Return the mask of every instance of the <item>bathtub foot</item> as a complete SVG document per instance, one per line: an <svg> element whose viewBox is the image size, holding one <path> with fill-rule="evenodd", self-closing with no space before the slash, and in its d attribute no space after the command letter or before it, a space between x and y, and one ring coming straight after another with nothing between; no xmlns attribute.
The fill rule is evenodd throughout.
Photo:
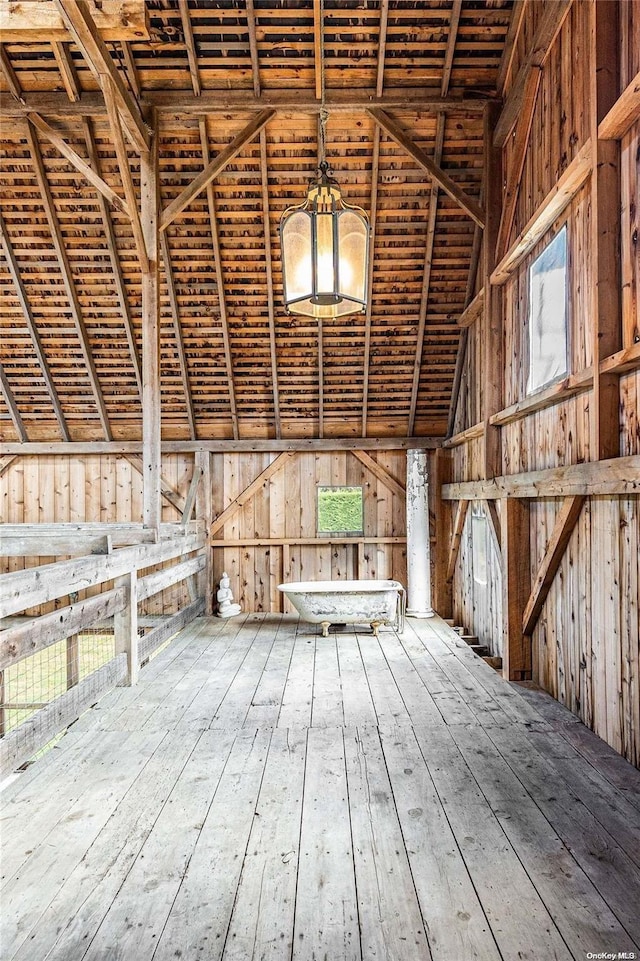
<svg viewBox="0 0 640 961"><path fill-rule="evenodd" d="M378 637L379 627L380 627L382 622L377 621L373 621L372 623L371 621L371 626L373 633L373 634L376 638Z"/></svg>
<svg viewBox="0 0 640 961"><path fill-rule="evenodd" d="M329 632L330 622L328 621L323 621L321 622L322 632L322 636L324 637L328 637Z"/></svg>

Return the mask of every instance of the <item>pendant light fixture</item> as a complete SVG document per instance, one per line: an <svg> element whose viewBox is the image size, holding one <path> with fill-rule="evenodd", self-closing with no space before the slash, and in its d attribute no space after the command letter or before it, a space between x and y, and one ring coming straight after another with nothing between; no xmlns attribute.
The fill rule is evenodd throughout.
<svg viewBox="0 0 640 961"><path fill-rule="evenodd" d="M347 204L326 160L325 152L327 112L324 105L324 44L321 36L321 67L322 101L320 116L318 177L310 183L305 201L284 211L280 225L280 232L283 272L284 301L287 312L318 318L333 318L366 310L368 290L369 222L363 209ZM321 0L321 25L325 24L323 5Z"/></svg>

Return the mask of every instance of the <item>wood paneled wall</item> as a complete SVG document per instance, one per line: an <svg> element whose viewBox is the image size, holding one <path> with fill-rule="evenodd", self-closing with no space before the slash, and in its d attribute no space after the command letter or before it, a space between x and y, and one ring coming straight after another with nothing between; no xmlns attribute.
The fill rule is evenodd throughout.
<svg viewBox="0 0 640 961"><path fill-rule="evenodd" d="M349 451L301 453L283 457L283 464L214 537L213 563L215 580L226 570L229 574L234 595L246 611L292 611L276 587L281 582L318 579L391 578L406 582L405 506L404 497L390 489ZM360 538L321 537L318 545L316 499L318 485L364 486L364 544ZM216 517L276 458L275 454L213 454L213 506ZM402 450L372 454L376 462L404 488L406 474L406 455ZM258 545L249 542L269 539L269 544ZM397 539L397 543L385 543L379 539ZM225 546L215 547L216 540L223 542Z"/></svg>
<svg viewBox="0 0 640 961"><path fill-rule="evenodd" d="M593 496L586 499L548 593L532 637L533 678L633 763L640 763L640 622L638 600L640 577L640 497L634 496ZM505 355L504 408L526 402L528 267L555 229L566 222L569 236L569 375L587 382L572 396L570 389L541 410L519 413L500 427L502 472L508 475L594 460L592 445L595 283L591 174L545 237L526 256L503 287L502 316ZM574 3L543 66L526 159L518 193L511 245L589 137L590 44L591 2ZM633 352L640 341L640 125L639 121L620 139L621 348ZM473 576L474 545L471 513L469 509L457 560L453 589L453 617L497 651L503 629L500 591L494 585L505 577L498 553L489 557L491 583L484 587ZM487 419L484 373L487 348L487 318L482 315L470 326L454 427L457 435ZM636 360L619 377L619 455L640 453L640 373ZM530 567L532 584L548 548L564 499L556 497L529 498ZM620 92L633 80L640 67L640 5L623 3L609 7L620 16ZM454 481L476 481L484 476L484 444L481 429L470 439L463 440L451 451ZM512 83L547 4L528 4L511 74ZM503 147L507 176L514 146L512 136Z"/></svg>

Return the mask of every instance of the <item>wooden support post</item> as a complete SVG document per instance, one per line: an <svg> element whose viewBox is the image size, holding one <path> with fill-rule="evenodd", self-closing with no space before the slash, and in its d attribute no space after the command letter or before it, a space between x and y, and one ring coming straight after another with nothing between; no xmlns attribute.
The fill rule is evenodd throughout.
<svg viewBox="0 0 640 961"><path fill-rule="evenodd" d="M159 278L159 190L156 123L151 150L140 158L142 226L148 262L148 270L142 274L142 337L143 393L142 418L143 424L143 522L147 527L159 529L161 519L161 419L160 396L160 301Z"/></svg>
<svg viewBox="0 0 640 961"><path fill-rule="evenodd" d="M620 350L622 343L620 231L619 203L620 193L620 145L618 141L598 139L598 125L617 100L619 80L619 7L599 0L592 0L590 30L590 121L593 150L593 164L591 181L592 215L591 255L593 259L592 337L594 364L593 402L590 406L590 456L593 461L620 455L619 418L619 375L614 372L600 372L598 362Z"/></svg>
<svg viewBox="0 0 640 961"><path fill-rule="evenodd" d="M435 465L435 510L436 520L434 584L434 608L439 615L444 618L449 618L453 616L453 601L452 582L447 579L446 574L451 526L451 502L443 500L441 496L442 485L451 482L453 475L452 452L440 449L436 452Z"/></svg>
<svg viewBox="0 0 640 961"><path fill-rule="evenodd" d="M67 690L77 685L79 680L80 663L79 656L79 635L76 633L67 638L66 643L66 682Z"/></svg>
<svg viewBox="0 0 640 961"><path fill-rule="evenodd" d="M501 151L494 146L494 130L498 112L497 104L488 104L485 112L484 143L486 218L483 242L484 327L484 355L486 362L484 381L484 478L490 478L502 474L501 430L490 423L490 416L503 408L504 349L503 342L502 290L491 286L490 279L495 262L496 250L501 213L502 193L502 174Z"/></svg>
<svg viewBox="0 0 640 961"><path fill-rule="evenodd" d="M118 577L114 581L115 590L123 588L125 592L125 607L114 614L115 654L127 653L127 674L124 684L128 686L136 685L138 679L140 666L138 647L137 582L137 571L134 569Z"/></svg>
<svg viewBox="0 0 640 961"><path fill-rule="evenodd" d="M6 730L6 711L5 707L6 695L5 674L4 670L0 670L0 738L5 736Z"/></svg>
<svg viewBox="0 0 640 961"><path fill-rule="evenodd" d="M197 489L196 500L196 520L203 523L206 537L205 552L206 563L198 578L198 594L205 599L205 614L210 616L213 612L213 578L212 555L211 527L213 516L211 463L211 454L207 451L195 451L195 467L203 473Z"/></svg>
<svg viewBox="0 0 640 961"><path fill-rule="evenodd" d="M532 665L531 637L523 634L523 615L530 593L530 550L529 507L526 501L512 497L502 499L503 598L503 677L508 680L521 680L532 679Z"/></svg>

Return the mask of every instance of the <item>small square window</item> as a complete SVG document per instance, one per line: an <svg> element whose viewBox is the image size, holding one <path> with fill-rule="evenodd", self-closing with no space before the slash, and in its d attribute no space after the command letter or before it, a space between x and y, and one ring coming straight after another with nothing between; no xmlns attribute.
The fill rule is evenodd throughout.
<svg viewBox="0 0 640 961"><path fill-rule="evenodd" d="M317 526L318 534L330 533L335 534L363 534L363 487L339 486L319 486L317 498Z"/></svg>
<svg viewBox="0 0 640 961"><path fill-rule="evenodd" d="M568 369L567 355L567 229L565 225L533 263L529 270L529 371L527 383L527 393L533 393L565 375Z"/></svg>

